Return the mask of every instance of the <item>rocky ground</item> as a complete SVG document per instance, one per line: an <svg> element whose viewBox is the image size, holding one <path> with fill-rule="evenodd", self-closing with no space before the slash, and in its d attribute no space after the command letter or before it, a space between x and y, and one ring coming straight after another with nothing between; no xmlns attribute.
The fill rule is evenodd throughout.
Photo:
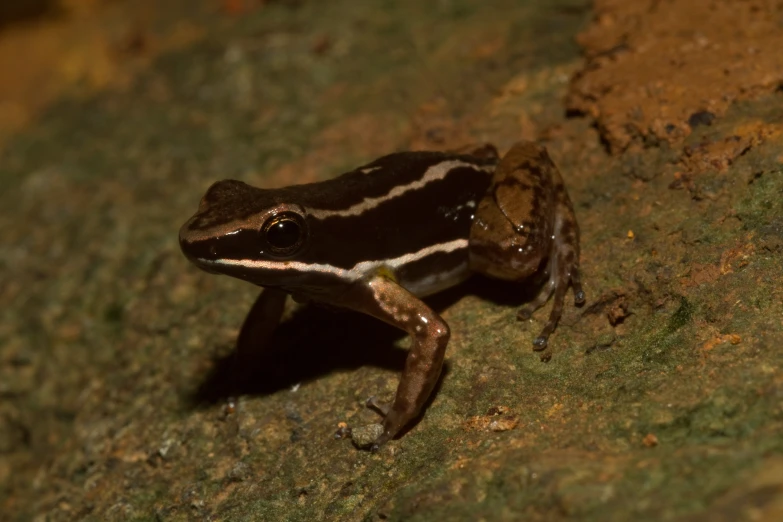
<svg viewBox="0 0 783 522"><path fill-rule="evenodd" d="M0 303L0 521L132 520L630 520L723 521L783 519L783 56L783 5L773 0L686 2L667 0L497 0L399 1L228 0L170 1L37 0L22 8L0 7ZM402 437L372 455L333 435L341 423L358 427L378 420L362 403L368 396L392 397L409 341L389 327L351 313L290 305L271 355L231 408L226 397L235 390L230 363L237 334L258 290L245 283L200 272L180 254L176 233L211 182L229 177L268 187L325 179L390 151L409 149L449 149L472 142L494 142L502 151L521 138L544 142L563 172L581 227L586 306L568 307L550 343L554 356L545 364L530 347L548 309L521 324L515 317L526 291L477 279L430 300L453 328L445 374L425 416Z"/></svg>

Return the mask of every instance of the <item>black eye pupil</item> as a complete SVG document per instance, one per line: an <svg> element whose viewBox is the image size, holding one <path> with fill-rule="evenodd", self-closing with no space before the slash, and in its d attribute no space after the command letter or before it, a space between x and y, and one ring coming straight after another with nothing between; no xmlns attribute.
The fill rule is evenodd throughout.
<svg viewBox="0 0 783 522"><path fill-rule="evenodd" d="M266 233L267 240L272 247L280 249L285 249L290 248L296 245L300 238L300 227L298 223L291 219L281 219L267 228Z"/></svg>

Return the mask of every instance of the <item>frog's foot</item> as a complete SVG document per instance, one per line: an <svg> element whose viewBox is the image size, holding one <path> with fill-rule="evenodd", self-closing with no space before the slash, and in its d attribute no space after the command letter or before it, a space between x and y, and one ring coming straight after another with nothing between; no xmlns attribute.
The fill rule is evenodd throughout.
<svg viewBox="0 0 783 522"><path fill-rule="evenodd" d="M365 403L367 407L374 410L384 417L382 423L365 426L353 430L352 437L354 444L363 449L368 449L373 452L377 451L380 447L393 438L418 412L418 408L414 411L407 411L407 408L401 407L395 408L395 403L380 401L375 396L371 396Z"/></svg>
<svg viewBox="0 0 783 522"><path fill-rule="evenodd" d="M548 338L555 329L563 311L566 295L569 284L573 287L575 305L580 306L585 302L586 297L581 285L581 279L578 264L574 261L577 257L571 248L556 245L556 250L551 260L548 272L550 276L536 297L526 306L520 309L517 316L519 320L527 320L554 295L552 309L544 327L533 342L534 350L541 351L547 348Z"/></svg>
<svg viewBox="0 0 783 522"><path fill-rule="evenodd" d="M403 423L394 419L400 416L396 415L392 412L393 403L379 400L375 395L366 400L366 406L374 410L381 415L384 419L382 424L373 424L359 428L359 432L358 436L352 436L354 443L361 448L366 448L373 452L378 451L380 446L391 440L394 436L401 428Z"/></svg>
<svg viewBox="0 0 783 522"><path fill-rule="evenodd" d="M372 452L378 451L381 445L391 439L393 435L385 429L385 423L375 423L351 429L349 434L352 441L357 448L368 450ZM381 415L385 419L391 409L391 403L378 400L376 396L372 396L366 400L365 405L369 408L374 410Z"/></svg>

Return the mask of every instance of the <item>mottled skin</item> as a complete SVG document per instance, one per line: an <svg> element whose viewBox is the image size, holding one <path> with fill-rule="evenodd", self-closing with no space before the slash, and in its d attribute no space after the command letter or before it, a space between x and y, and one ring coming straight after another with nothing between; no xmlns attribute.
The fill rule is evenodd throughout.
<svg viewBox="0 0 783 522"><path fill-rule="evenodd" d="M535 349L543 349L561 314L568 285L573 285L576 304L584 301L578 272L579 250L578 226L562 178L543 147L527 142L516 144L498 163L496 149L487 146L457 153L397 153L326 182L264 191L230 179L213 185L203 198L198 211L180 230L181 249L192 262L207 271L231 275L265 287L247 319L246 328L262 340L269 337L280 319L287 293L299 301L315 301L363 312L408 332L412 343L395 397L390 406L369 400L384 416L383 430L372 446L376 448L393 438L421 411L440 375L450 332L447 323L419 298L460 282L474 272L512 281L522 281L543 270L549 278L536 298L518 316L526 319L554 294L554 303L548 322L534 342Z"/></svg>
<svg viewBox="0 0 783 522"><path fill-rule="evenodd" d="M578 268L579 260L579 231L572 205L561 176L545 149L529 143L523 143L515 146L506 154L498 166L487 194L479 204L470 234L470 269L500 279L516 281L525 280L543 268L548 276L548 280L531 303L519 312L519 319L528 319L533 312L545 304L554 293L553 307L548 322L534 342L536 349L543 350L561 315L569 282L573 287L576 304L582 304L585 299Z"/></svg>

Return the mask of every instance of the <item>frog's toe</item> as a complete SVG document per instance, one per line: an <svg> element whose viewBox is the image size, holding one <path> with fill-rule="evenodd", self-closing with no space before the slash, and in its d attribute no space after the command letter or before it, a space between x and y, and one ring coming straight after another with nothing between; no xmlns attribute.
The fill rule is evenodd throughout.
<svg viewBox="0 0 783 522"><path fill-rule="evenodd" d="M391 407L391 403L379 400L376 396L371 396L373 397L368 398L365 403L366 407L370 408L376 411L385 417L387 416L389 411Z"/></svg>
<svg viewBox="0 0 783 522"><path fill-rule="evenodd" d="M536 337L533 342L534 350L537 351L541 351L546 349L548 345L548 338L542 335Z"/></svg>
<svg viewBox="0 0 783 522"><path fill-rule="evenodd" d="M581 279L581 273L577 263L575 263L570 266L569 275L570 273L570 283L572 287L574 295L574 302L576 306L580 306L586 302L586 295L582 288Z"/></svg>
<svg viewBox="0 0 783 522"><path fill-rule="evenodd" d="M529 303L525 306L519 309L517 316L518 320L529 320L535 312L544 306L551 296L552 291L548 284L547 287L543 288L533 301Z"/></svg>
<svg viewBox="0 0 783 522"><path fill-rule="evenodd" d="M533 310L532 310L528 307L523 307L518 311L517 315L517 319L521 321L529 320L532 316Z"/></svg>

